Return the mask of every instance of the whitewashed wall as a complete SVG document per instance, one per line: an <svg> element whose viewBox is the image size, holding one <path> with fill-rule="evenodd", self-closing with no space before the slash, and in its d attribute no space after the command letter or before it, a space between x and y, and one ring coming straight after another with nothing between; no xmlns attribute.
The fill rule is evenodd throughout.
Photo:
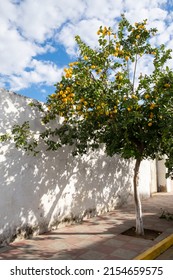
<svg viewBox="0 0 173 280"><path fill-rule="evenodd" d="M110 158L105 156L102 150L91 153L86 156L75 158L71 156L71 148L67 147L56 152L51 151L47 152L43 149L37 157L25 154L24 151L15 149L13 144L6 143L0 145L0 243L10 240L23 231L26 235L34 231L41 233L53 227L57 227L62 221L79 220L84 217L111 210L125 203L132 201L132 181L134 162L122 159L117 156ZM35 109L27 105L31 100L22 96L0 89L0 133L4 133L9 128L16 123L23 123L23 121L30 119L32 128L36 131L40 130L41 126L38 118L40 113ZM140 175L140 191L143 198L150 196L150 193L156 191L156 181L155 162L146 161L142 163Z"/></svg>
<svg viewBox="0 0 173 280"><path fill-rule="evenodd" d="M173 192L173 180L169 179L171 178L166 178L165 175L167 172L167 168L166 170L165 164L166 156L163 160L159 160L157 163L157 168L158 180L157 178L158 182L158 190L162 192Z"/></svg>

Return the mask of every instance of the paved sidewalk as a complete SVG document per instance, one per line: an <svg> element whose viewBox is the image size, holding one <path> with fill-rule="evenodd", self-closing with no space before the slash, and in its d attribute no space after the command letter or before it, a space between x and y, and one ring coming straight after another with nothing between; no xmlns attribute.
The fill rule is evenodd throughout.
<svg viewBox="0 0 173 280"><path fill-rule="evenodd" d="M173 233L173 221L168 221L164 219L159 219L161 208L170 212L173 213L173 193L157 193L151 198L143 201L144 227L146 228L153 229L163 232L154 241L122 235L121 233L126 230L135 225L135 218L134 205L127 206L105 214L100 216L84 220L81 224L67 226L54 231L43 234L28 240L16 241L5 247L0 247L0 258L5 260L14 259L24 260L28 259L39 260L89 260L128 260L132 259L142 252Z"/></svg>

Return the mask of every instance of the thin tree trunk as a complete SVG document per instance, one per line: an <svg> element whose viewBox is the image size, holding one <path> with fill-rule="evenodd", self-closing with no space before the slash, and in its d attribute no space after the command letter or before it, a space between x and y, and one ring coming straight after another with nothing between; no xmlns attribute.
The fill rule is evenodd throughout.
<svg viewBox="0 0 173 280"><path fill-rule="evenodd" d="M141 201L140 199L138 186L139 182L139 171L141 160L139 157L136 161L134 171L134 199L135 203L136 217L136 233L139 235L144 235L144 229L143 225L142 210Z"/></svg>

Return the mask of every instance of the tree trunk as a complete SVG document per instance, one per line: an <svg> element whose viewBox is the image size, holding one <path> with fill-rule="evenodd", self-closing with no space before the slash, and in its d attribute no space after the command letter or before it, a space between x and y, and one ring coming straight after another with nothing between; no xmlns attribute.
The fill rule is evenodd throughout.
<svg viewBox="0 0 173 280"><path fill-rule="evenodd" d="M139 171L141 160L139 157L136 161L134 171L134 199L135 203L136 217L136 233L139 235L144 235L143 219L142 216L142 208L140 199L138 186L139 182Z"/></svg>

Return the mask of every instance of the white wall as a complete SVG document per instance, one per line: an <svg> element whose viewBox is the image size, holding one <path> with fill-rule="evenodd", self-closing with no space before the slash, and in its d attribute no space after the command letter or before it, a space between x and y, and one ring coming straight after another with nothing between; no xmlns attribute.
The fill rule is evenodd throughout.
<svg viewBox="0 0 173 280"><path fill-rule="evenodd" d="M163 160L159 160L157 163L158 182L158 190L160 191L173 192L173 180L169 179L171 178L166 178L165 175L167 172L167 170L165 166L165 157Z"/></svg>
<svg viewBox="0 0 173 280"><path fill-rule="evenodd" d="M134 162L129 160L125 161L117 156L110 158L105 156L102 149L97 152L93 152L86 156L75 158L71 156L71 148L67 147L54 152L50 151L46 152L44 148L37 157L25 154L24 151L15 149L13 143L0 144L0 242L11 239L22 231L27 234L31 230L39 232L44 232L49 228L58 226L64 220L78 220L85 216L111 210L123 204L132 201L132 181ZM31 100L22 96L0 89L0 133L4 133L9 128L16 123L22 123L29 118L31 122L31 126L33 130L38 131L42 128L38 117L40 113L35 109L27 105ZM156 183L155 162L150 162L146 161L142 163L140 175L140 190L142 198L150 196L151 184L152 190L156 190Z"/></svg>

